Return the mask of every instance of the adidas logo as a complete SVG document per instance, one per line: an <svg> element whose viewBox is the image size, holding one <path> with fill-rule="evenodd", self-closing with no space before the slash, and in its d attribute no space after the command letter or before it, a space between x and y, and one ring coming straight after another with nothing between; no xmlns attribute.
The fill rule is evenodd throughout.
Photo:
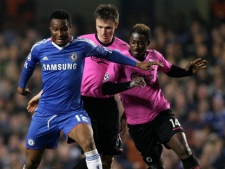
<svg viewBox="0 0 225 169"><path fill-rule="evenodd" d="M48 57L46 56L44 56L42 60L48 60Z"/></svg>

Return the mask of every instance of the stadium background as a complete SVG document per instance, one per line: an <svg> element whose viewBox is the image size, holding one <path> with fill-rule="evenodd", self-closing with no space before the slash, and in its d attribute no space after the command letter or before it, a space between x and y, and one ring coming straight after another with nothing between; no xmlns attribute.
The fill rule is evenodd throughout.
<svg viewBox="0 0 225 169"><path fill-rule="evenodd" d="M188 141L194 153L199 159L203 169L225 169L225 102L224 98L225 92L225 0L191 0L187 1L183 0L178 1L174 0L141 0L137 1L133 0L126 1L118 0L101 0L95 1L87 0L83 1L77 0L1 0L0 3L0 169L21 169L25 159L25 150L24 143L27 130L30 122L31 116L26 110L28 100L41 89L41 81L40 66L36 69L32 78L28 84L32 91L31 96L23 97L16 93L20 73L26 57L29 52L32 45L37 41L50 36L48 18L51 12L57 8L61 8L65 9L71 13L73 20L73 34L78 35L95 32L95 25L93 17L93 13L97 5L101 3L113 3L118 7L120 14L120 25L115 35L127 41L130 28L137 23L144 23L151 27L152 37L149 48L158 50L171 62L182 67L187 64L190 60L200 57L208 60L208 66L206 70L202 70L196 75L191 77L180 79L175 79L169 78L163 74L159 74L159 79L164 93L167 99L171 102L171 106L173 111L185 129ZM62 136L57 150L47 150L40 165L39 169L71 169L76 162L80 152L75 145L67 145L63 135ZM115 159L115 169L144 169L146 168L127 133L123 138L125 153ZM164 149L163 153L165 165L167 169L181 169L182 165L176 155L171 151Z"/></svg>

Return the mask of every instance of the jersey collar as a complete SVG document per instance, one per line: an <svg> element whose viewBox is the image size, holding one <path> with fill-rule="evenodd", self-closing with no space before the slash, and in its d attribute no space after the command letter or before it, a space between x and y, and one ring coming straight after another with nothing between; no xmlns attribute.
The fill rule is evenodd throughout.
<svg viewBox="0 0 225 169"><path fill-rule="evenodd" d="M113 44L115 40L115 36L114 35L110 43L106 44L101 42L98 38L97 34L96 32L95 37L100 44L105 47L107 47Z"/></svg>
<svg viewBox="0 0 225 169"><path fill-rule="evenodd" d="M68 41L65 45L61 46L59 46L54 42L53 41L52 36L50 39L53 45L60 50L61 50L69 45L72 40L73 40L73 36L70 36Z"/></svg>

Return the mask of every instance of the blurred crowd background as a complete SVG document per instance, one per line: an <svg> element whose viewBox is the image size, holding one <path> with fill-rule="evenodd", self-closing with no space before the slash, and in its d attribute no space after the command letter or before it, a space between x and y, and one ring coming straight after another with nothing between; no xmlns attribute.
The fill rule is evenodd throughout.
<svg viewBox="0 0 225 169"><path fill-rule="evenodd" d="M225 169L225 0L191 0L187 1L181 0L179 2L175 0L135 0L123 1L117 0L93 2L89 0L82 2L75 0L54 1L48 0L0 0L0 169L21 169L25 160L25 137L30 123L31 115L25 110L29 99L41 90L41 71L39 66L38 66L29 82L29 87L32 91L31 95L24 97L16 93L16 89L18 85L20 73L25 59L34 43L42 39L50 37L48 17L54 8L62 8L67 10L72 14L73 22L73 34L78 35L95 32L95 27L93 13L98 4L103 3L113 3L118 7L120 14L120 25L115 35L128 42L129 29L137 23L143 23L150 26L152 34L151 43L149 48L157 50L163 54L165 58L174 64L184 68L190 61L200 57L208 61L207 69L199 71L197 75L190 77L179 79L169 78L165 75L159 72L159 79L163 91L166 97L171 104L171 108L178 119L185 129L188 141L193 152L199 159L202 169ZM39 168L42 169L71 169L79 158L80 152L76 144L67 145L63 133L62 135L57 150L47 150ZM116 169L145 169L146 167L134 146L127 132L123 137L124 154L116 157L114 167ZM166 169L182 169L182 165L177 157L171 150L163 149L163 155Z"/></svg>

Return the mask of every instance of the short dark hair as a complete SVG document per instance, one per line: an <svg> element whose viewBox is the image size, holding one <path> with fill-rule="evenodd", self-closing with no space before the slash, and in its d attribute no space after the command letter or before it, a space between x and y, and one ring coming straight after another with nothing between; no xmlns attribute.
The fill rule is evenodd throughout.
<svg viewBox="0 0 225 169"><path fill-rule="evenodd" d="M144 34L144 36L148 39L146 40L150 40L151 36L151 31L149 27L144 24L137 24L133 26L130 32L129 36L131 36L132 33Z"/></svg>
<svg viewBox="0 0 225 169"><path fill-rule="evenodd" d="M100 4L96 9L94 13L94 18L97 19L107 20L111 19L115 22L119 22L119 14L118 10L114 5L110 4Z"/></svg>
<svg viewBox="0 0 225 169"><path fill-rule="evenodd" d="M71 23L72 25L72 20L70 14L66 11L62 9L59 9L55 10L51 13L49 21L50 23L52 19L66 19L70 25Z"/></svg>

